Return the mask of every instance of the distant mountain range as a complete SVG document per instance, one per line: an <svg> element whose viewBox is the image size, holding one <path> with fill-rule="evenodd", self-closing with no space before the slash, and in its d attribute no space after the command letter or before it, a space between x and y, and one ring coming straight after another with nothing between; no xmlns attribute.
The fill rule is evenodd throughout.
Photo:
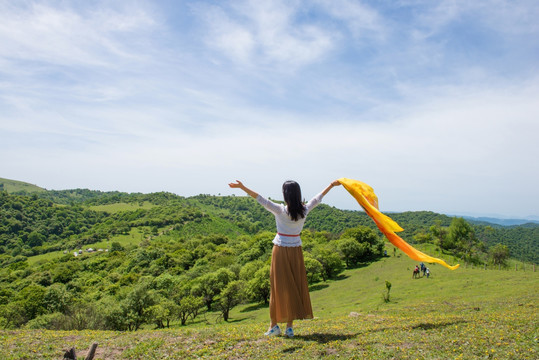
<svg viewBox="0 0 539 360"><path fill-rule="evenodd" d="M526 219L509 219L505 218L483 217L461 216L461 217L472 223L478 223L482 224L487 223L499 225L504 226L517 226L527 224L539 224L539 220L534 219L530 218ZM447 215L450 216L459 216L461 215Z"/></svg>

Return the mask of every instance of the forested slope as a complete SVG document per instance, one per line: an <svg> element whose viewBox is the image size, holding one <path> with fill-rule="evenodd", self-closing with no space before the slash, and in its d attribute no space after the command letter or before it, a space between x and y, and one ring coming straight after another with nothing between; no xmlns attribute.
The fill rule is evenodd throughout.
<svg viewBox="0 0 539 360"><path fill-rule="evenodd" d="M180 225L192 222L199 225L189 224L190 233L196 233L200 229L205 234L223 232L228 235L253 234L263 230L273 231L274 227L273 217L249 197L199 195L188 198L165 192L148 194L97 191L85 189L51 191L44 190L29 194L21 190L11 194L0 192L0 253L22 254L28 256L56 250L72 248L108 238L119 233L127 233L131 228L141 226L163 227L169 225ZM488 248L500 243L507 246L511 256L524 261L539 262L539 224L531 224L504 227L499 225L471 224L478 239ZM349 228L362 225L377 229L371 219L362 211L342 210L322 204L309 215L305 228L337 235ZM453 218L445 215L425 211L388 214L405 229L400 235L409 242L414 243L428 235L432 226L449 227ZM140 204L140 209L115 213L91 210L94 206L107 204ZM150 209L142 207L145 202L154 205Z"/></svg>

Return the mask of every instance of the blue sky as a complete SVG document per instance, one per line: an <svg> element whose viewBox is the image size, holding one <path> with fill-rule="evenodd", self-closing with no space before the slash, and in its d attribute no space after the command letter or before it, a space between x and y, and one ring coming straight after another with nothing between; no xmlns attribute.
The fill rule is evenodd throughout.
<svg viewBox="0 0 539 360"><path fill-rule="evenodd" d="M0 177L27 181L49 189L83 188L137 192L169 191L186 196L204 194L241 195L226 185L237 178L265 196L280 199L280 184L289 178L299 181L306 198L313 196L335 178L346 177L368 182L378 195L381 211L429 210L442 213L524 217L539 214L539 144L539 1L526 1L378 1L325 0L298 1L0 1ZM354 200L342 188L331 191L324 202L342 209L359 209Z"/></svg>

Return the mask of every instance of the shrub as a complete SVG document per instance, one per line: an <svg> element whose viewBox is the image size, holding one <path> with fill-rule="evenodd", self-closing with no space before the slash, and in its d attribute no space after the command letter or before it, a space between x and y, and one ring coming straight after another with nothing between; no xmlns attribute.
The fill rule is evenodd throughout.
<svg viewBox="0 0 539 360"><path fill-rule="evenodd" d="M59 330L69 330L66 328L67 318L63 313L57 312L41 315L31 320L27 323L25 327L29 329L36 329Z"/></svg>
<svg viewBox="0 0 539 360"><path fill-rule="evenodd" d="M383 298L386 303L390 301L390 292L391 286L392 286L390 282L386 280L385 283L386 289L386 293L383 293Z"/></svg>

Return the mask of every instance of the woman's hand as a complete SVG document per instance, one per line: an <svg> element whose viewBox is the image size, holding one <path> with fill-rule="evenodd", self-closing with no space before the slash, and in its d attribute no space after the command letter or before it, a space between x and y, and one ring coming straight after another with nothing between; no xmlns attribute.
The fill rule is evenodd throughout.
<svg viewBox="0 0 539 360"><path fill-rule="evenodd" d="M240 188L240 189L244 187L243 183L238 180L236 180L236 183L229 183L229 187L232 188Z"/></svg>
<svg viewBox="0 0 539 360"><path fill-rule="evenodd" d="M323 196L325 196L334 186L338 186L341 185L339 181L337 180L335 180L329 184L322 192Z"/></svg>

